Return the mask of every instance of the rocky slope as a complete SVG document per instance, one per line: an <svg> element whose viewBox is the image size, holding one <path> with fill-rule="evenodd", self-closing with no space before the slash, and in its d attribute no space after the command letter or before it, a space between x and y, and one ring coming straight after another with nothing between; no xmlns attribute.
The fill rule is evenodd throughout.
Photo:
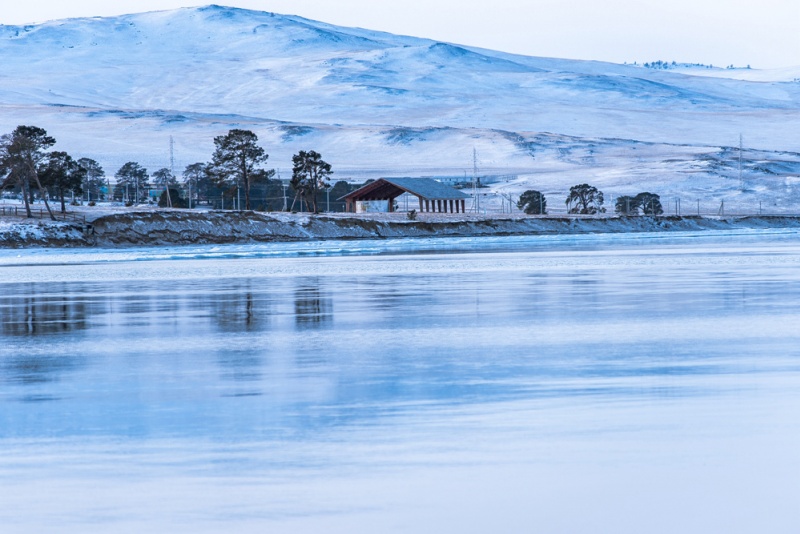
<svg viewBox="0 0 800 534"><path fill-rule="evenodd" d="M0 221L0 247L15 248L36 246L57 247L103 247L243 243L337 239L356 239L504 235L527 235L718 230L768 228L800 228L800 217L745 217L731 218L663 217L656 219L644 217L622 218L483 218L471 217L411 221L400 218L366 218L270 214L251 212L212 212L202 213L149 211L125 213L101 216L86 226L60 222L18 222Z"/></svg>

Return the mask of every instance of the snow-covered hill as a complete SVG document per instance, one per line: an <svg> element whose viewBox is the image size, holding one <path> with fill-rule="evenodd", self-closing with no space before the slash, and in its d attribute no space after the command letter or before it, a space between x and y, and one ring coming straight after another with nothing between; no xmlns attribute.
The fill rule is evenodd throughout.
<svg viewBox="0 0 800 534"><path fill-rule="evenodd" d="M602 183L612 191L660 190L666 193L735 191L739 178L732 166L740 133L746 140L745 170L753 191L771 191L778 198L792 193L794 176L800 173L800 85L789 68L773 73L751 70L741 79L715 72L662 71L627 65L527 57L359 29L338 27L297 17L214 6L106 18L74 19L22 27L0 25L0 131L7 132L19 124L41 125L59 140L57 148L99 160L111 175L124 161L135 160L152 170L169 164L169 136L175 139L176 167L210 159L214 137L235 126L255 130L271 156L270 164L286 172L297 149L316 149L333 164L339 178L385 175L460 175L471 172L473 148L477 149L481 173L520 175L519 187L541 183L543 188L563 189L578 180Z"/></svg>

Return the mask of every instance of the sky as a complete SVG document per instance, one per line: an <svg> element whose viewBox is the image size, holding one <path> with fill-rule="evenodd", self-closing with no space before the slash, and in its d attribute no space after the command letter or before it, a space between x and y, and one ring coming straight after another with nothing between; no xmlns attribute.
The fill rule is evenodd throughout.
<svg viewBox="0 0 800 534"><path fill-rule="evenodd" d="M372 0L217 0L224 5L296 15L333 24L378 30L527 55L616 62L645 62L659 60L759 68L800 67L800 0L494 0L473 3L460 0L408 0L389 2ZM0 24L16 25L70 17L106 16L208 4L213 1L159 0L27 0L23 2L8 2L0 12Z"/></svg>

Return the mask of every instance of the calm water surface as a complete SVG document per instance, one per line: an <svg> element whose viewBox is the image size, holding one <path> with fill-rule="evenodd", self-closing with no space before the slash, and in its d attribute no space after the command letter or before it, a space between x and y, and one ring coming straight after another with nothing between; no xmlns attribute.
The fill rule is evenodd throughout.
<svg viewBox="0 0 800 534"><path fill-rule="evenodd" d="M89 251L0 251L0 532L526 532L548 533L799 532L800 518L800 234L766 231L742 233L377 241Z"/></svg>

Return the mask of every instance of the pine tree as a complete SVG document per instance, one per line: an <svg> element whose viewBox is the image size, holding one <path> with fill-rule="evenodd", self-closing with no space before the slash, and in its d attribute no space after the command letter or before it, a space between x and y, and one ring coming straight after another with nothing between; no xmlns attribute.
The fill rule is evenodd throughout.
<svg viewBox="0 0 800 534"><path fill-rule="evenodd" d="M574 214L594 214L606 211L602 206L604 201L602 192L595 187L587 184L581 184L570 187L570 192L565 202L569 213Z"/></svg>
<svg viewBox="0 0 800 534"><path fill-rule="evenodd" d="M10 134L3 135L0 139L0 169L4 169L8 174L7 180L15 181L21 189L24 199L27 217L32 217L30 203L33 197L32 184L36 184L49 214L51 219L56 220L47 200L47 196L40 180L38 172L39 166L47 156L45 151L56 143L55 139L47 134L44 129L34 126L28 126L20 125Z"/></svg>
<svg viewBox="0 0 800 534"><path fill-rule="evenodd" d="M290 184L293 190L298 194L305 198L307 203L311 204L313 213L318 213L317 196L320 191L330 187L329 177L333 172L330 164L321 159L321 155L313 150L311 151L301 151L297 154L293 156L293 172Z"/></svg>
<svg viewBox="0 0 800 534"><path fill-rule="evenodd" d="M535 190L526 190L520 197L517 203L517 207L522 210L527 214L537 215L546 214L546 199L543 193Z"/></svg>
<svg viewBox="0 0 800 534"><path fill-rule="evenodd" d="M226 135L215 137L214 142L216 147L209 170L219 186L227 185L244 188L245 197L245 210L251 210L250 194L252 185L255 180L262 179L267 173L261 172L260 166L266 162L269 156L264 149L257 145L258 138L254 132L248 130L232 129Z"/></svg>
<svg viewBox="0 0 800 534"><path fill-rule="evenodd" d="M93 159L84 157L77 160L77 162L86 172L84 191L88 194L88 201L98 200L101 195L101 189L106 184L105 177L105 172L98 162Z"/></svg>
<svg viewBox="0 0 800 534"><path fill-rule="evenodd" d="M46 187L50 188L60 200L61 209L61 213L66 213L65 197L68 191L79 195L83 193L82 186L87 174L86 170L66 152L56 151L48 154L48 158L43 164L39 173L41 177L42 184Z"/></svg>
<svg viewBox="0 0 800 534"><path fill-rule="evenodd" d="M122 199L124 197L131 201L130 195L133 195L132 203L137 204L145 196L149 186L148 182L149 178L148 171L136 162L127 162L115 173L116 183L114 190L114 198Z"/></svg>

